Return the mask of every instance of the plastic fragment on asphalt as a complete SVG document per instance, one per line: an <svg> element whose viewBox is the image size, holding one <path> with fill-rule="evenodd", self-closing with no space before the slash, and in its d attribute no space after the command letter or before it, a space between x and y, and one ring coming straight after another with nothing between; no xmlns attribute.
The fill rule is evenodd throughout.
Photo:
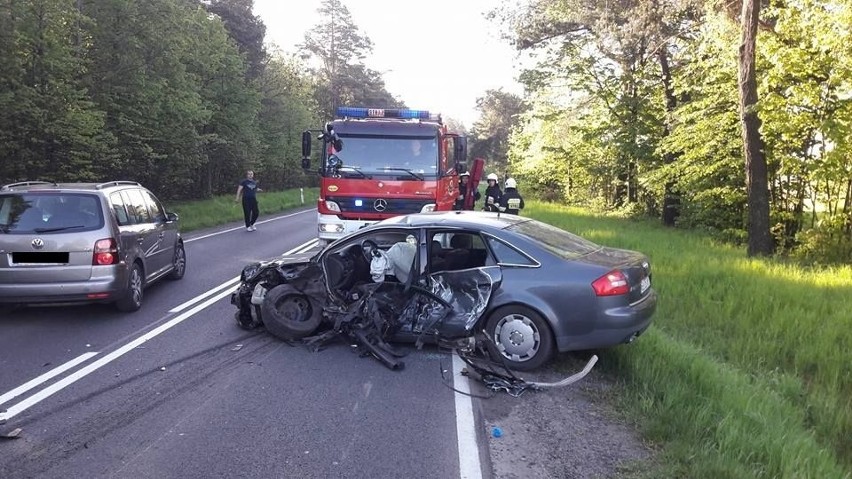
<svg viewBox="0 0 852 479"><path fill-rule="evenodd" d="M233 351L238 351L244 346L241 344L239 344L230 350Z"/></svg>
<svg viewBox="0 0 852 479"><path fill-rule="evenodd" d="M499 438L503 436L503 431L500 427L496 426L495 426L493 427L492 428L492 436L495 438Z"/></svg>
<svg viewBox="0 0 852 479"><path fill-rule="evenodd" d="M166 369L166 367L162 367L161 366L160 371L165 371Z"/></svg>
<svg viewBox="0 0 852 479"><path fill-rule="evenodd" d="M20 433L22 432L22 428L16 428L11 431L7 433L0 434L0 438L5 439L16 439L20 437Z"/></svg>

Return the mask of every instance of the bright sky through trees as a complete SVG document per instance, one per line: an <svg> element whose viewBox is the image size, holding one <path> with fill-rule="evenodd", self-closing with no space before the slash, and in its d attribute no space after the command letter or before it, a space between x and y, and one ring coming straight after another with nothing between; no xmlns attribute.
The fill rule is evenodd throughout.
<svg viewBox="0 0 852 479"><path fill-rule="evenodd" d="M407 0L343 0L359 30L374 43L373 57L364 60L368 67L383 72L388 90L401 99L411 108L428 109L458 120L470 127L478 117L475 107L476 98L484 96L486 90L502 88L506 91L520 94L522 90L515 80L518 61L514 49L499 37L498 25L484 18L484 13L500 4L492 0L433 0L426 2ZM274 43L284 51L295 51L294 45L304 41L304 33L320 21L316 12L322 1L285 2L280 0L255 0L255 13L261 17L267 28L267 41Z"/></svg>

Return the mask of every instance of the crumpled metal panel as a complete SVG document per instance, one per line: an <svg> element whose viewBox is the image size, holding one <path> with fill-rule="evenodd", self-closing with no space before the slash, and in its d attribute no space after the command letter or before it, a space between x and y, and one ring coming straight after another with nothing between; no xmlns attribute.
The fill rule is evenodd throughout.
<svg viewBox="0 0 852 479"><path fill-rule="evenodd" d="M451 314L444 318L439 329L440 334L448 338L453 338L469 334L485 310L493 292L497 287L502 279L499 267L494 266L482 268L438 273L428 277L428 286L432 294L439 298L451 308Z"/></svg>

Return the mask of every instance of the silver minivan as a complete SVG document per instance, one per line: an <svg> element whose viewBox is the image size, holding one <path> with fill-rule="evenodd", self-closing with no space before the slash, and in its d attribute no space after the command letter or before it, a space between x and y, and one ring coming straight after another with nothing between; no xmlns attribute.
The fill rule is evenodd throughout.
<svg viewBox="0 0 852 479"><path fill-rule="evenodd" d="M52 304L102 302L114 303L121 311L136 311L142 306L144 289L161 278L182 279L186 270L186 257L177 214L167 212L160 201L148 190L136 182L114 181L103 183L58 183L35 181L10 184L0 188L0 304Z"/></svg>

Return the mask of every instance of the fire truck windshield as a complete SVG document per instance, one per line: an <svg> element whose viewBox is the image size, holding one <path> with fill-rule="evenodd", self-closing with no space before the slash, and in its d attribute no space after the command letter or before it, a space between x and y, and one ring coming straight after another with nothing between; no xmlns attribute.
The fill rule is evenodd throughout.
<svg viewBox="0 0 852 479"><path fill-rule="evenodd" d="M340 135L345 145L342 151L334 153L342 163L338 173L347 176L352 172L353 176L362 177L389 176L407 180L435 179L438 174L438 153L437 140L433 138L399 137L380 137L348 136Z"/></svg>

